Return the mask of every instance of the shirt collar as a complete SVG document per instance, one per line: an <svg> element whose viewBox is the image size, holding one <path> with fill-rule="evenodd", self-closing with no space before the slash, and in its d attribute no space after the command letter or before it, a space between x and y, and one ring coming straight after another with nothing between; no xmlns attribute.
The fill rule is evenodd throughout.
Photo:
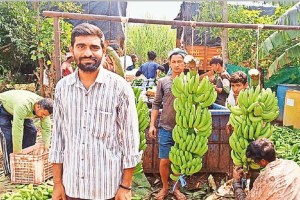
<svg viewBox="0 0 300 200"><path fill-rule="evenodd" d="M95 82L102 83L104 83L104 77L106 77L107 73L106 68L105 70L101 64L99 67L99 72L96 78ZM71 85L76 83L78 80L78 82L80 81L78 73L79 72L78 67L77 67L75 71L73 71L75 72L69 75L70 76L70 80L67 84L67 85Z"/></svg>

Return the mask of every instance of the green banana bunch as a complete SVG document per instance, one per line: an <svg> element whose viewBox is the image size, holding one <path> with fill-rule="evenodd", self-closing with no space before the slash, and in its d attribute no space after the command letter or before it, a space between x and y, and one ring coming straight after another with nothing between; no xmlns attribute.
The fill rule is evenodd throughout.
<svg viewBox="0 0 300 200"><path fill-rule="evenodd" d="M11 200L9 199L21 200L28 199L37 200L52 199L53 187L52 185L42 184L37 186L33 186L33 184L28 184L30 185L18 185L15 187L19 190L16 192L8 192L1 195L0 198L2 200Z"/></svg>
<svg viewBox="0 0 300 200"><path fill-rule="evenodd" d="M260 167L252 161L246 162L243 152L251 141L262 138L269 138L272 134L274 129L270 122L277 118L278 114L279 114L278 101L274 93L269 89L261 89L259 85L256 87L252 87L245 89L241 91L238 97L238 106L232 106L228 105L228 108L231 112L229 122L233 126L234 131L229 140L230 145L232 149L231 157L236 165L244 165L244 167L250 166L250 168L256 169Z"/></svg>
<svg viewBox="0 0 300 200"><path fill-rule="evenodd" d="M273 141L276 151L277 156L276 157L295 161L300 167L300 130L288 128L289 127L284 127L274 126L274 131L271 138L269 138Z"/></svg>
<svg viewBox="0 0 300 200"><path fill-rule="evenodd" d="M140 141L139 150L142 151L146 150L147 146L147 143L145 135L145 131L148 127L150 122L149 110L146 103L140 98L141 90L140 88L134 87L133 86L133 90L135 97L135 101L137 110L139 125L139 131ZM138 174L143 172L142 163L143 162L141 162L137 164L134 171L134 174Z"/></svg>
<svg viewBox="0 0 300 200"><path fill-rule="evenodd" d="M217 93L215 91L213 86L206 76L201 82L198 74L193 75L188 72L186 76L182 73L173 79L171 90L175 97L174 104L174 109L176 112L175 118L176 124L172 132L172 137L176 144L171 149L169 156L171 163L171 169L173 174L169 175L171 179L176 180L178 179L178 175L182 174L191 175L201 170L202 166L202 156L208 151L208 138L211 134L212 128L212 117L207 107L211 105L215 101Z"/></svg>

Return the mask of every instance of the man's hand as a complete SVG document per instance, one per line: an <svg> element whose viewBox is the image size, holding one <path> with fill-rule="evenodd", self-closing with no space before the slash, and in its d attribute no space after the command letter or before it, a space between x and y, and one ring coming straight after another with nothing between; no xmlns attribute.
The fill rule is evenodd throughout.
<svg viewBox="0 0 300 200"><path fill-rule="evenodd" d="M119 188L116 194L115 199L116 200L131 200L132 194L130 190L122 189L124 188Z"/></svg>
<svg viewBox="0 0 300 200"><path fill-rule="evenodd" d="M235 166L233 169L233 177L234 181L236 181L240 182L242 177L243 177L244 174L242 166Z"/></svg>
<svg viewBox="0 0 300 200"><path fill-rule="evenodd" d="M155 139L156 139L157 134L157 130L155 126L151 125L150 126L148 132L150 138Z"/></svg>
<svg viewBox="0 0 300 200"><path fill-rule="evenodd" d="M233 129L232 125L228 122L226 125L226 134L230 135L233 131Z"/></svg>
<svg viewBox="0 0 300 200"><path fill-rule="evenodd" d="M54 183L53 193L52 196L52 200L67 200L64 187L62 183Z"/></svg>

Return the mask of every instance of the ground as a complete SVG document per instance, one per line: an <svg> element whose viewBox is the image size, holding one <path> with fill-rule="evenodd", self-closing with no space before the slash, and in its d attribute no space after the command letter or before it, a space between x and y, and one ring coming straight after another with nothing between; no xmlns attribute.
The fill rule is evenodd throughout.
<svg viewBox="0 0 300 200"><path fill-rule="evenodd" d="M214 194L219 192L214 192L211 186L209 186L208 179L210 174L206 173L199 173L186 178L187 186L181 189L186 195L189 200L201 200L205 199L210 200L218 199L219 200L224 199L228 200L233 198L220 197L223 196L228 196L228 191L224 192L227 194L222 194L221 196L217 196ZM161 184L159 174L146 174L146 176L140 175L137 179L140 181L135 181L136 183L135 187L136 196L141 196L141 200L153 200L155 195L158 193L162 185ZM0 195L6 192L10 192L11 191L16 190L16 185L11 184L9 178L4 176L3 170L1 168L0 173ZM226 180L225 174L213 174L213 181L209 182L215 182L217 189L221 185L223 185ZM175 200L175 197L170 193L166 199L167 200Z"/></svg>

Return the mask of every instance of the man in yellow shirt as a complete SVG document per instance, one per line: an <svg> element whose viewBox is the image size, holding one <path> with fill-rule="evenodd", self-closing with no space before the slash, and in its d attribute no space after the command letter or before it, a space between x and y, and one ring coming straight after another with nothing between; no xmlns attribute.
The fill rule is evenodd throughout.
<svg viewBox="0 0 300 200"><path fill-rule="evenodd" d="M53 99L44 98L36 94L29 91L23 90L10 90L0 94L0 125L1 131L0 136L4 161L4 170L5 174L10 174L9 157L9 153L19 153L25 148L34 145L36 141L37 131L32 120L34 118L41 118L41 129L42 137L46 147L48 148L50 143L51 128L51 124L50 115L53 111Z"/></svg>

